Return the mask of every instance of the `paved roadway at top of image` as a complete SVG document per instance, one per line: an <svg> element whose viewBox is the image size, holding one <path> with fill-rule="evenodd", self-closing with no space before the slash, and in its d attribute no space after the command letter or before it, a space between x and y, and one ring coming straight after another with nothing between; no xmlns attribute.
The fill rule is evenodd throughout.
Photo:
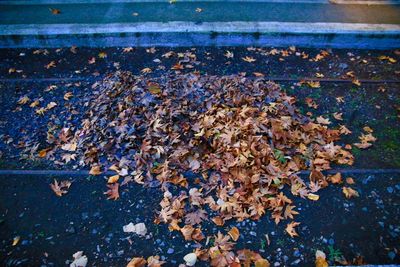
<svg viewBox="0 0 400 267"><path fill-rule="evenodd" d="M56 1L36 1L32 4L25 1L6 1L0 2L0 24L6 25L11 24L87 24L153 22L181 21L200 22L259 21L300 22L326 22L380 24L400 24L400 5L329 4L323 1L284 1L229 1L225 2L215 1L181 1L171 4L167 1L144 2L120 1L88 1L84 3L80 1L73 1L67 4ZM56 16L50 13L50 8L58 9L62 12ZM201 8L201 12L196 12L197 8ZM131 15L137 12L137 16Z"/></svg>

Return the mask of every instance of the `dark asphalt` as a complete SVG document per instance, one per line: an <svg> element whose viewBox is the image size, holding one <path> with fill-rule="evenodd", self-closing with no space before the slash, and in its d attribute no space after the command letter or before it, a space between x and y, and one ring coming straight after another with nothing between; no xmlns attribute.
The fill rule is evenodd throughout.
<svg viewBox="0 0 400 267"><path fill-rule="evenodd" d="M195 242L184 242L179 232L169 232L166 225L154 225L153 221L161 194L157 189L145 189L138 185L131 184L121 188L121 200L108 202L103 194L106 190L105 181L102 177L57 177L57 179L68 179L74 181L68 193L59 199L51 190L48 184L54 181L52 177L44 176L38 177L0 176L0 237L1 241L0 260L3 266L38 266L44 264L48 266L64 266L76 251L83 250L88 257L90 266L124 266L131 257L142 255L160 255L168 261L167 266L175 266L183 262L182 257L196 247ZM299 229L299 237L293 239L284 233L284 229L289 221L283 221L276 227L267 214L260 222L247 221L240 223L231 222L238 227L241 234L237 248L248 248L259 252L272 263L278 262L282 265L291 266L313 266L315 250L322 250L330 257L335 257L332 248L349 261L358 256L362 256L367 264L400 264L399 248L400 228L400 176L391 174L382 175L372 174L352 176L357 183L351 186L360 192L360 198L346 200L341 190L342 186L332 186L319 192L320 200L315 202L293 197L300 215L296 216L295 221L301 222ZM144 222L148 230L148 236L143 238L123 233L122 226L130 223ZM227 227L216 227L211 221L202 225L208 235L222 231ZM21 236L18 245L11 246L15 236ZM266 244L266 233L271 241L270 246ZM172 254L167 253L168 249L174 249Z"/></svg>
<svg viewBox="0 0 400 267"><path fill-rule="evenodd" d="M121 3L57 4L9 5L0 3L0 24L80 24L124 23L147 22L190 21L194 22L259 21L302 22L326 22L384 24L400 24L400 5L342 5L315 3L280 3L246 2L230 2L223 4L216 2L179 2L172 4L165 2ZM61 10L60 15L54 15L50 12L50 8ZM196 12L197 8L201 8L201 12Z"/></svg>
<svg viewBox="0 0 400 267"><path fill-rule="evenodd" d="M34 265L61 266L77 251L82 250L89 257L89 266L124 266L132 256L162 255L168 262L167 266L175 266L183 262L182 257L194 249L196 243L184 242L179 232L169 232L166 225L155 226L153 222L160 198L160 191L131 184L120 188L121 198L117 201L107 201L103 193L106 189L106 179L101 176L95 177L66 175L54 177L42 174L38 176L0 175L0 264L7 266L30 266ZM161 56L170 50L161 47L151 54L140 48L126 54L119 48L90 49L78 47L76 55L67 49L51 49L45 54L34 54L31 49L0 50L0 78L32 78L31 82L0 83L0 138L0 169L55 169L51 161L21 159L18 143L28 137L45 146L44 138L48 125L63 125L72 104L80 113L73 118L78 123L84 111L79 101L91 93L90 85L107 73L118 68L132 71L138 75L145 66L154 71L147 75L156 77L166 73L175 73L169 69L184 58L174 55L167 59ZM273 264L307 266L313 265L315 250L323 250L330 258L342 254L349 262L359 255L369 264L400 264L399 250L400 228L400 174L365 173L344 175L353 177L356 182L352 187L360 193L360 197L348 200L343 197L342 186L331 186L319 192L320 200L315 202L294 197L295 204L300 212L295 221L301 222L299 229L300 238L291 239L284 231L288 220L276 226L266 214L260 222L233 223L239 228L241 235L237 248L249 248L259 252ZM353 135L343 138L343 144L356 142L363 126L369 125L378 139L368 150L352 150L356 158L354 168L400 168L399 143L399 128L400 84L379 83L355 85L350 83L322 83L320 88L297 86L294 81L280 83L284 90L298 98L298 106L304 111L329 117L335 125L344 124L353 131ZM355 77L375 80L398 79L399 57L395 51L385 51L333 50L328 57L317 61L309 60L319 54L319 50L298 50L310 55L306 60L298 56L264 55L265 51L241 48L198 48L194 50L182 48L173 51L183 53L189 51L196 55L196 59L183 64L191 64L194 68L186 68L180 72L198 71L203 74L228 75L246 71L250 76L254 72L289 78L316 77L316 73L321 73L327 78L347 78L346 73L353 70ZM59 105L47 116L37 116L31 108L24 106L19 110L16 101L25 94L33 98L42 98L45 103L55 100ZM144 222L148 229L148 239L124 233L121 226L130 223ZM67 195L59 198L52 192L49 186L53 179L74 181ZM71 82L36 81L35 78L82 77L91 77L91 81ZM226 230L209 223L203 225L205 233L209 235ZM306 97L312 97L320 107L315 110L310 108L303 102ZM344 120L340 123L331 117L334 112L342 112ZM73 92L74 96L69 103L62 98L66 92ZM389 56L398 61L393 63L377 58L383 55ZM256 63L248 63L242 60L246 55L256 58ZM229 59L224 56L227 50L233 51L234 57ZM53 60L57 66L49 69L43 67ZM17 245L11 246L16 235L21 237ZM93 57L97 58L95 64L89 64L87 60ZM46 91L49 85L57 85L55 90ZM337 103L338 96L343 96L345 103ZM108 56L102 59L97 56L102 51ZM265 234L269 237L271 244L267 246ZM71 165L59 166L70 171ZM16 70L9 72L10 67Z"/></svg>

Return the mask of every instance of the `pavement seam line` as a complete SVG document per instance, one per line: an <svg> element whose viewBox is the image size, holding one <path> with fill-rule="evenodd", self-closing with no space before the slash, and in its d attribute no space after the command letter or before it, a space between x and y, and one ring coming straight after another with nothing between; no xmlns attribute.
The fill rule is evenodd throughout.
<svg viewBox="0 0 400 267"><path fill-rule="evenodd" d="M89 170L23 170L19 169L13 170L8 170L4 169L0 171L0 175L52 175L56 176L65 175L78 176L89 175ZM400 169L332 169L324 171L328 174L334 174L339 172L343 174L400 174ZM296 174L306 175L310 173L309 169L308 170L300 171ZM113 175L116 173L112 171L106 171L100 175Z"/></svg>

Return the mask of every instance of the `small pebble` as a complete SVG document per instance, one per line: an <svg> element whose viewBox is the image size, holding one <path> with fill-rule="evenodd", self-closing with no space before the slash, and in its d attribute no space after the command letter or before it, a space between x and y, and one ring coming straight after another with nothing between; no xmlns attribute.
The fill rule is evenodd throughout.
<svg viewBox="0 0 400 267"><path fill-rule="evenodd" d="M170 248L167 250L167 254L173 254L174 253L174 249L173 248Z"/></svg>

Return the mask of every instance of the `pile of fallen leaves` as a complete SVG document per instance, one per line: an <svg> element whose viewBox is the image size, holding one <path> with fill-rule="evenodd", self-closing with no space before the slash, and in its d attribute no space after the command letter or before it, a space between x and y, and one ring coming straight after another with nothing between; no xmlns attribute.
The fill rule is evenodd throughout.
<svg viewBox="0 0 400 267"><path fill-rule="evenodd" d="M118 188L132 181L149 186L159 186L164 193L155 223L168 223L170 230L180 231L186 240L200 241L205 238L201 230L202 221L211 220L220 227L232 219L240 221L250 218L256 220L268 212L277 223L284 219L293 219L297 212L291 199L282 192L285 187L290 189L292 195L318 201L317 191L327 186L332 178L324 175L322 171L330 169L331 163L352 165L353 161L351 153L334 142L349 131L343 126L337 129L328 129L329 120L320 117L316 119L303 115L297 110L294 97L289 96L276 84L260 78L253 79L240 76L205 76L193 74L154 78L135 76L126 72L119 72L93 85L93 98L85 104L88 110L79 129L64 128L59 133L55 147L61 152L58 157L75 160L82 166L90 166L92 175L97 175L109 169L116 172L109 180L107 195L114 200L119 197ZM226 235L218 233L211 248L196 251L196 256L203 260L210 260L213 266L227 266L236 263L257 263L261 257L256 253L248 251L232 252L234 242L239 236L234 229ZM295 228L299 223L292 220L285 229L292 237L297 235ZM297 174L303 170L310 170L309 179L304 180ZM362 142L372 141L367 136Z"/></svg>

